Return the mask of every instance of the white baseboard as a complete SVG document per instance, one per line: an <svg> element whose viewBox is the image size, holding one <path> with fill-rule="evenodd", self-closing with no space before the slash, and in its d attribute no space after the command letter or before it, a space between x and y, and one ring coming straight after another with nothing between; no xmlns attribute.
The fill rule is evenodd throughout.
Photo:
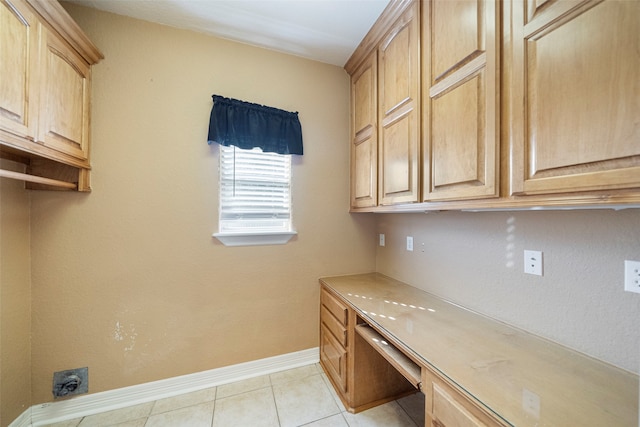
<svg viewBox="0 0 640 427"><path fill-rule="evenodd" d="M31 407L26 410L17 418L11 423L10 422L9 427L30 427L32 422L32 409Z"/></svg>
<svg viewBox="0 0 640 427"><path fill-rule="evenodd" d="M8 427L21 427L38 426L73 419L182 394L254 377L312 364L319 362L319 347L301 351L186 375L78 397L63 401L34 405L13 422Z"/></svg>

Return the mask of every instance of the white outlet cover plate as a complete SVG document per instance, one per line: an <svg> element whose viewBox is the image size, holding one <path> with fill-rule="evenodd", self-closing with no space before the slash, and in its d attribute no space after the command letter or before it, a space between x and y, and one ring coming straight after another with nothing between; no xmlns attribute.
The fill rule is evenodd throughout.
<svg viewBox="0 0 640 427"><path fill-rule="evenodd" d="M631 292L640 293L640 261L625 260L625 290Z"/></svg>
<svg viewBox="0 0 640 427"><path fill-rule="evenodd" d="M543 275L543 253L540 251L524 250L524 273L541 276Z"/></svg>
<svg viewBox="0 0 640 427"><path fill-rule="evenodd" d="M384 247L385 245L385 234L381 234L383 233L379 234L379 246Z"/></svg>
<svg viewBox="0 0 640 427"><path fill-rule="evenodd" d="M413 237L411 236L407 236L407 243L406 250L409 251L413 251Z"/></svg>

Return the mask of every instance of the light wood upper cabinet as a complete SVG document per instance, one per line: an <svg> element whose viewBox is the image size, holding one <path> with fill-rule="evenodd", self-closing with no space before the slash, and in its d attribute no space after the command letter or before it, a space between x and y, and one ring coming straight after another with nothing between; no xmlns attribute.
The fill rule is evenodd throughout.
<svg viewBox="0 0 640 427"><path fill-rule="evenodd" d="M497 27L499 23L499 2L483 0L470 0L458 1L434 0L423 3L422 19L423 37L422 74L423 82L423 200L459 200L497 196L499 175L499 43Z"/></svg>
<svg viewBox="0 0 640 427"><path fill-rule="evenodd" d="M88 160L89 139L90 65L59 36L51 31L47 31L42 57L41 104L41 117L39 131L39 140L45 145L53 149L82 160Z"/></svg>
<svg viewBox="0 0 640 427"><path fill-rule="evenodd" d="M373 51L365 61L351 77L351 110L352 128L351 159L351 207L356 208L377 206L377 155L378 151L377 108L377 51Z"/></svg>
<svg viewBox="0 0 640 427"><path fill-rule="evenodd" d="M528 195L634 188L640 187L640 2L615 0L603 1L547 1L514 1L512 6L513 52L511 64L513 81L511 97L513 112L511 127L513 160L511 174L511 194Z"/></svg>
<svg viewBox="0 0 640 427"><path fill-rule="evenodd" d="M3 0L0 4L0 61L0 128L5 129L18 136L32 141L36 139L36 123L38 107L38 86L37 72L39 61L39 42L41 26L35 13L23 3L9 3Z"/></svg>
<svg viewBox="0 0 640 427"><path fill-rule="evenodd" d="M78 26L57 2L49 0L0 0L0 156L25 163L29 174L21 177L34 189L74 188L80 191L89 191L89 143L91 67L103 57ZM57 181L45 184L34 176Z"/></svg>
<svg viewBox="0 0 640 427"><path fill-rule="evenodd" d="M379 66L378 79L378 90L379 150L378 167L379 205L416 202L419 200L420 112L419 98L420 72L419 53L420 41L419 12L420 2L416 1L404 12L387 33L378 49Z"/></svg>
<svg viewBox="0 0 640 427"><path fill-rule="evenodd" d="M356 81L363 79L364 59L374 51L377 55L377 129L371 124L375 121L368 116L369 133L364 132L363 118L372 104L353 108L354 131L360 134L352 140L361 153L352 154L352 210L388 212L454 209L567 208L574 206L640 206L640 13L640 0L422 0L392 0L344 67ZM369 162L375 157L369 137L378 139L377 162L377 202L374 198L375 184L369 180L374 171Z"/></svg>

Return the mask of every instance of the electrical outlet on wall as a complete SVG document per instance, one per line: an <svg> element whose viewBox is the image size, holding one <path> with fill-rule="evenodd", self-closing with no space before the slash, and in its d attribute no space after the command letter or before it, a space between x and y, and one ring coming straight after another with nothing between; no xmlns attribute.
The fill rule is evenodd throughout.
<svg viewBox="0 0 640 427"><path fill-rule="evenodd" d="M413 237L411 236L407 236L406 244L407 242L406 249L408 251L413 251Z"/></svg>
<svg viewBox="0 0 640 427"><path fill-rule="evenodd" d="M524 250L524 272L528 274L543 276L543 261L542 252L540 251Z"/></svg>
<svg viewBox="0 0 640 427"><path fill-rule="evenodd" d="M640 261L625 260L625 290L631 292L640 293Z"/></svg>
<svg viewBox="0 0 640 427"><path fill-rule="evenodd" d="M381 234L383 233L379 234L379 246L384 247L385 245L385 234Z"/></svg>

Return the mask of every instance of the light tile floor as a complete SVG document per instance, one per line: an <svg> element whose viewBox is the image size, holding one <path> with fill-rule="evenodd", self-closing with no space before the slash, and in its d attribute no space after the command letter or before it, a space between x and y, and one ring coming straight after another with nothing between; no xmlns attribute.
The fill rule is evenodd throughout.
<svg viewBox="0 0 640 427"><path fill-rule="evenodd" d="M299 426L318 427L412 427L424 425L424 395L419 393L355 414L347 413L318 363L306 366L173 397L49 425L53 427L248 427L295 427Z"/></svg>

